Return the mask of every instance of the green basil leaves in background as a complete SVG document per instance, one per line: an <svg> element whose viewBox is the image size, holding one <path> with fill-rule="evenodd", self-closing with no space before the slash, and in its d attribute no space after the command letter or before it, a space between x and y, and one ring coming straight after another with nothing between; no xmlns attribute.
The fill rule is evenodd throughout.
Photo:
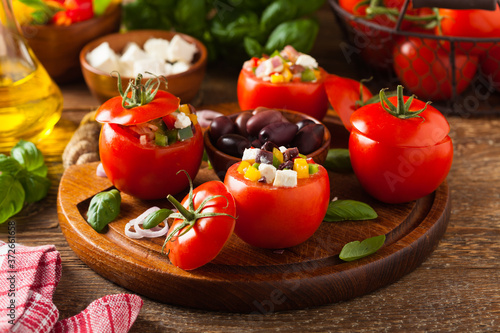
<svg viewBox="0 0 500 333"><path fill-rule="evenodd" d="M0 153L0 223L3 223L23 209L24 203L32 203L43 199L47 194L50 188L50 180L46 177L48 168L45 164L43 156L40 150L31 142L21 140L12 149L9 156Z"/></svg>
<svg viewBox="0 0 500 333"><path fill-rule="evenodd" d="M109 223L113 221L120 213L121 196L119 191L115 189L109 191L97 193L91 200L87 214L87 221L92 228L99 232Z"/></svg>
<svg viewBox="0 0 500 333"><path fill-rule="evenodd" d="M353 261L365 257L374 253L384 245L386 238L385 234L374 237L363 240L362 242L356 241L348 243L343 247L339 255L340 259L347 261Z"/></svg>
<svg viewBox="0 0 500 333"><path fill-rule="evenodd" d="M353 172L352 167L350 159L349 150L344 148L337 148L339 149L333 148L335 149L329 149L326 159L323 165L326 169L336 172Z"/></svg>
<svg viewBox="0 0 500 333"><path fill-rule="evenodd" d="M359 201L351 200L336 200L331 202L328 207L327 212L324 218L324 221L329 222L335 222L349 220L368 220L377 218L378 216L374 209L367 204Z"/></svg>
<svg viewBox="0 0 500 333"><path fill-rule="evenodd" d="M173 30L191 35L203 42L209 51L209 58L213 60L220 58L232 59L240 64L250 56L261 56L263 52L270 53L287 45L293 45L299 52L309 53L314 43L319 29L318 22L311 16L326 2L324 0L167 0L136 0L123 5L123 21L125 28L129 30L144 29L152 29Z"/></svg>

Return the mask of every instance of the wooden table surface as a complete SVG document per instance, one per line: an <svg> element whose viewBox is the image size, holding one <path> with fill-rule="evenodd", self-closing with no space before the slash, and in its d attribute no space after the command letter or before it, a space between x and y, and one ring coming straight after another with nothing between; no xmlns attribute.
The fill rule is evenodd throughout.
<svg viewBox="0 0 500 333"><path fill-rule="evenodd" d="M455 149L454 163L448 178L452 200L451 218L446 232L436 251L417 269L397 282L362 297L339 303L295 311L275 313L267 308L261 316L229 313L216 313L177 307L159 303L143 297L144 305L131 332L223 332L256 331L313 332L336 331L362 332L383 331L441 331L445 332L486 331L500 331L500 130L500 119L496 117L470 117L448 116ZM63 273L53 299L60 312L60 319L76 315L95 299L109 294L124 293L129 291L106 280L87 267L70 249L59 227L56 208L58 182L63 172L61 154L81 118L99 104L91 95L83 82L61 86L65 99L63 116L51 136L39 144L48 164L52 187L47 198L32 207L28 216L17 218L16 241L31 246L54 244L62 257ZM330 72L360 79L364 75L355 64L347 62L341 50L343 45L332 12L326 6L319 14L321 29L316 45L311 53ZM210 64L197 104L204 105L236 102L236 80L239 69L221 64ZM7 240L5 223L0 229L0 239Z"/></svg>

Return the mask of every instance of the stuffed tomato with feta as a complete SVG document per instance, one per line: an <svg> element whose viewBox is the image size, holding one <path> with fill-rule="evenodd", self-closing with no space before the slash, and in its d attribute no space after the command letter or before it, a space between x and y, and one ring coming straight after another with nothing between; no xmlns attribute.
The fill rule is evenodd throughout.
<svg viewBox="0 0 500 333"><path fill-rule="evenodd" d="M246 149L242 161L231 166L227 171L224 182L228 189L235 199L237 216L234 232L240 239L253 246L271 249L279 249L291 247L302 243L311 237L319 227L323 220L327 210L330 199L330 184L328 174L324 167L299 154L296 148L274 148L268 150L264 149Z"/></svg>
<svg viewBox="0 0 500 333"><path fill-rule="evenodd" d="M176 194L189 187L189 182L183 173L177 174L181 170L185 170L193 180L200 167L204 148L201 128L198 123L192 107L186 104L180 105L180 99L165 91L159 90L160 78L149 80L145 85L141 85L141 74L123 91L118 78L120 95L109 100L100 106L96 113L96 121L103 123L99 141L99 153L104 170L107 176L118 190L141 199L157 199L164 198L169 194Z"/></svg>
<svg viewBox="0 0 500 333"><path fill-rule="evenodd" d="M291 46L287 46L280 52L275 52L271 56L255 57L245 62L239 76L237 86L237 93L240 109L245 110L255 109L260 106L271 108L292 110L302 112L320 120L324 118L328 108L328 100L324 86L324 81L327 74L323 69L319 67L317 61L309 55L298 52Z"/></svg>

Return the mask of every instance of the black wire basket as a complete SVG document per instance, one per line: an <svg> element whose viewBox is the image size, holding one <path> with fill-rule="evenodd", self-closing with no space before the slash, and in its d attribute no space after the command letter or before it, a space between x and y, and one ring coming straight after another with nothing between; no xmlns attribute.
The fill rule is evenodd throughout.
<svg viewBox="0 0 500 333"><path fill-rule="evenodd" d="M366 78L371 76L375 78L367 84L375 94L381 88L395 89L398 84L403 84L406 94L412 93L422 100L432 100L434 106L444 113L468 117L500 114L500 34L492 38L478 38L446 36L411 30L404 30L404 21L408 8L429 8L433 7L453 9L472 9L495 10L499 4L494 0L473 0L469 1L447 0L405 0L401 10L391 26L350 13L339 4L339 0L328 0L347 43L340 47L348 62L355 61L358 66L362 66L367 73ZM470 50L481 50L474 53Z"/></svg>

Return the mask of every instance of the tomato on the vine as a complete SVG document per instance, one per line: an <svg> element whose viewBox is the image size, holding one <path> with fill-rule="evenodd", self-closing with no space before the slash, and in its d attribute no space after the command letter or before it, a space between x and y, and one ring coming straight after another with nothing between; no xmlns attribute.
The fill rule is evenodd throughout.
<svg viewBox="0 0 500 333"><path fill-rule="evenodd" d="M174 220L168 231L163 250L167 253L172 264L184 270L189 270L197 268L209 262L215 258L229 239L233 231L235 224L236 211L234 198L223 183L219 181L209 181L192 190L180 203L169 194L168 199L180 212L169 215Z"/></svg>
<svg viewBox="0 0 500 333"><path fill-rule="evenodd" d="M325 80L325 87L328 98L333 109L339 116L344 126L349 131L353 130L350 122L350 118L353 112L365 104L364 103L372 97L372 94L366 86L361 82L348 78L337 76L338 75L328 74Z"/></svg>
<svg viewBox="0 0 500 333"><path fill-rule="evenodd" d="M260 183L245 178L238 171L239 162L231 166L227 171L224 182L235 199L238 218L237 218L234 232L237 236L250 245L263 248L278 249L295 246L305 241L314 234L322 222L327 210L330 199L330 190L328 172L319 164L318 171L307 178L298 179L297 186L293 187L276 187L271 184Z"/></svg>
<svg viewBox="0 0 500 333"><path fill-rule="evenodd" d="M107 176L117 189L123 192L142 199L156 199L163 198L168 194L176 194L188 187L189 183L185 177L176 174L180 170L186 170L193 179L196 175L202 160L203 150L203 142L202 131L190 107L186 105L180 107L186 112L179 112L179 99L170 93L160 90L144 89L140 92L124 93L107 101L101 105L96 114L96 120L103 123L99 141L99 151L102 164ZM178 118L189 119L189 125L185 122L184 128L172 128L164 120L174 116ZM136 80L135 86L140 90L139 86L140 80Z"/></svg>
<svg viewBox="0 0 500 333"><path fill-rule="evenodd" d="M381 102L364 106L355 112L350 119L353 125L349 142L349 151L353 169L363 188L374 197L386 203L401 203L411 201L432 193L445 179L451 167L453 156L453 147L451 139L448 134L450 129L448 122L440 112L430 105L412 97L403 97L403 87L398 85L397 96L387 98L383 90L380 93Z"/></svg>
<svg viewBox="0 0 500 333"><path fill-rule="evenodd" d="M453 95L453 83L455 81L456 95L462 93L470 84L477 70L477 57L458 53L454 53L454 66L450 60L450 55L447 49L434 39L428 39L413 37L408 37L408 39L401 38L395 47L393 56L394 60L394 69L401 83L413 93L422 99L437 100L450 99ZM455 77L453 82L453 68Z"/></svg>

